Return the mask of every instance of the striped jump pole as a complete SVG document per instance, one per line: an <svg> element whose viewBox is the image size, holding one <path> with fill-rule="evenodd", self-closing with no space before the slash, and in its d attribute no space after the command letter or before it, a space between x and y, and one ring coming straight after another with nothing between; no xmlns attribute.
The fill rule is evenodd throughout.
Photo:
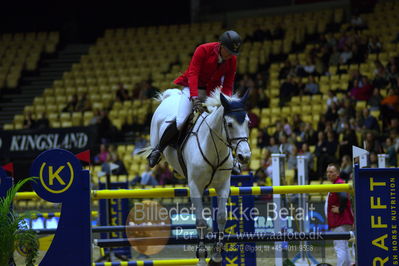
<svg viewBox="0 0 399 266"><path fill-rule="evenodd" d="M196 229L196 228L195 224L185 224L181 225L146 225L124 226L100 226L92 227L92 232L95 233L120 232L124 232L125 230L146 231L158 231L188 229ZM57 229L33 229L34 232L39 235L54 234L55 234Z"/></svg>
<svg viewBox="0 0 399 266"><path fill-rule="evenodd" d="M109 262L103 262L93 263L92 266L176 266L180 265L182 266L193 265L197 265L197 264L199 260L197 259L167 259L163 260L149 260L137 261L133 261ZM210 259L206 259L206 261L208 264Z"/></svg>
<svg viewBox="0 0 399 266"><path fill-rule="evenodd" d="M271 186L249 187L230 187L230 196L240 196L251 195L256 196L276 194L292 194L315 193L340 192L352 192L352 185L348 184L335 184L333 185L315 185L293 186ZM118 189L96 190L91 190L92 199L117 199L134 198L138 199L149 198L165 198L186 197L190 196L190 189L186 187L182 187L178 188L161 188L139 189ZM39 198L35 192L21 192L16 195L15 199L32 199ZM205 195L210 196L216 196L216 190L212 188L205 191Z"/></svg>
<svg viewBox="0 0 399 266"><path fill-rule="evenodd" d="M230 196L239 196L252 195L257 196L275 194L292 194L315 193L342 192L352 192L352 184L333 184L329 185L309 185L275 186L267 186L245 187L231 187ZM135 198L162 198L185 197L189 197L189 188L185 187L181 187L179 188L164 188L142 189L129 189L107 190L92 190L91 192L93 200L104 199ZM39 198L35 192L21 192L16 195L15 199L32 199ZM216 191L213 189L209 189L205 191L205 195L210 196L216 196Z"/></svg>
<svg viewBox="0 0 399 266"><path fill-rule="evenodd" d="M230 196L240 196L251 195L258 196L262 195L279 194L315 193L340 192L352 192L352 186L349 184L335 184L331 185L314 185L292 186L269 186L247 187L231 187ZM189 197L189 188L182 187L180 188L158 188L150 189L108 190L102 190L92 191L92 199L130 198L158 198L181 197ZM205 195L210 196L216 196L216 192L213 188L205 191Z"/></svg>
<svg viewBox="0 0 399 266"><path fill-rule="evenodd" d="M26 211L28 212L30 216L31 219L42 218L49 219L55 217L61 217L61 212L44 213L40 212L35 212L29 213L29 212L31 211ZM96 211L92 211L91 214L94 217L98 216L98 212Z"/></svg>
<svg viewBox="0 0 399 266"><path fill-rule="evenodd" d="M229 235L225 235L223 242L227 243L259 242L304 241L313 241L336 240L348 240L354 238L354 232L310 232L312 233L297 232L293 233L261 233ZM188 235L186 236L175 236L167 238L153 237L136 238L102 239L95 239L94 242L97 246L104 248L108 247L125 246L131 246L133 242L135 246L146 245L144 246L159 245L159 243L166 243L169 245L197 244L198 240L198 236ZM214 234L208 234L205 239L205 243L214 243L217 239L218 236Z"/></svg>

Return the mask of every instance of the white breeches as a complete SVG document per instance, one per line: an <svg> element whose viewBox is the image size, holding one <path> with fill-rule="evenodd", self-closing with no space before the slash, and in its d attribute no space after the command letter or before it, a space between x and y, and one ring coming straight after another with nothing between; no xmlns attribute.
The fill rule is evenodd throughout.
<svg viewBox="0 0 399 266"><path fill-rule="evenodd" d="M188 118L192 111L193 105L190 99L190 92L188 87L184 87L182 91L183 94L179 102L178 113L176 117L176 125L178 130L180 130Z"/></svg>
<svg viewBox="0 0 399 266"><path fill-rule="evenodd" d="M336 252L337 258L337 266L349 266L352 264L351 261L350 249L348 246L348 241L346 240L334 240L334 247ZM352 229L350 225L342 225L332 229L333 232L348 232Z"/></svg>

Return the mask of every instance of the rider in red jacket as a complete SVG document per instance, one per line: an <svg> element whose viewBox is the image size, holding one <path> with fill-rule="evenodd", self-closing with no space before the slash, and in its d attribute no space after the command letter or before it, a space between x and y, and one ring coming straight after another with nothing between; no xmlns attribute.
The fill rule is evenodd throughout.
<svg viewBox="0 0 399 266"><path fill-rule="evenodd" d="M191 97L195 97L198 96L198 88L205 88L207 96L217 87L222 85L222 92L227 95L231 96L236 69L236 56L226 56L227 59L223 60L220 54L221 52L221 42L211 42L213 43L208 43L198 46L193 56L189 66L185 73L183 74L174 81L175 84L185 87L189 87Z"/></svg>
<svg viewBox="0 0 399 266"><path fill-rule="evenodd" d="M201 112L203 109L202 105L213 90L217 87L222 86L221 91L228 96L232 95L234 81L236 69L236 56L238 55L241 44L241 39L237 32L229 30L223 33L220 37L219 42L215 42L203 44L197 47L188 68L184 74L183 74L174 81L175 84L183 86L183 95L179 103L178 113L176 119L165 130L158 145L156 146L148 157L149 167L154 167L159 161L163 151L169 143L178 133L193 110Z"/></svg>

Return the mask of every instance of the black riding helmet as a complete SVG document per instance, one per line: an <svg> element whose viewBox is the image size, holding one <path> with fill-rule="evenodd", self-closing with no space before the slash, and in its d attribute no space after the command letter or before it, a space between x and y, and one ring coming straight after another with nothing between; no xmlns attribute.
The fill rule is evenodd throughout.
<svg viewBox="0 0 399 266"><path fill-rule="evenodd" d="M241 44L241 39L240 35L236 32L232 30L230 30L225 32L220 36L219 40L221 44L222 45L232 54L234 55L238 55L239 53L240 48Z"/></svg>

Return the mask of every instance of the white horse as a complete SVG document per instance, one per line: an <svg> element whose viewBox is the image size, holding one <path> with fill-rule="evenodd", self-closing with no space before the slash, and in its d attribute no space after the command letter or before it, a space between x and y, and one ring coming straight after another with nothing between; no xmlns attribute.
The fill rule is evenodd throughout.
<svg viewBox="0 0 399 266"><path fill-rule="evenodd" d="M205 104L209 112L202 113L198 118L182 149L182 157L186 167L182 167L179 162L177 150L169 145L164 151L163 155L167 162L182 176L186 176L190 190L190 197L195 209L197 230L199 238L197 249L197 256L200 260L199 265L205 265L206 251L204 241L207 224L203 216L203 204L202 199L205 188L214 187L218 197L218 208L217 219L219 234L218 240L213 250L212 261L218 263L222 261L223 234L227 218L226 206L230 191L230 178L233 165L233 152L235 152L239 163L247 164L251 155L248 139L248 125L249 119L244 107L248 92L241 99L236 95L232 97L224 96L218 88L207 100ZM158 96L160 104L153 115L151 125L151 147L147 148L147 151L151 150L159 141L162 134L170 122L174 120L178 111L179 101L183 93L177 89L170 89Z"/></svg>

